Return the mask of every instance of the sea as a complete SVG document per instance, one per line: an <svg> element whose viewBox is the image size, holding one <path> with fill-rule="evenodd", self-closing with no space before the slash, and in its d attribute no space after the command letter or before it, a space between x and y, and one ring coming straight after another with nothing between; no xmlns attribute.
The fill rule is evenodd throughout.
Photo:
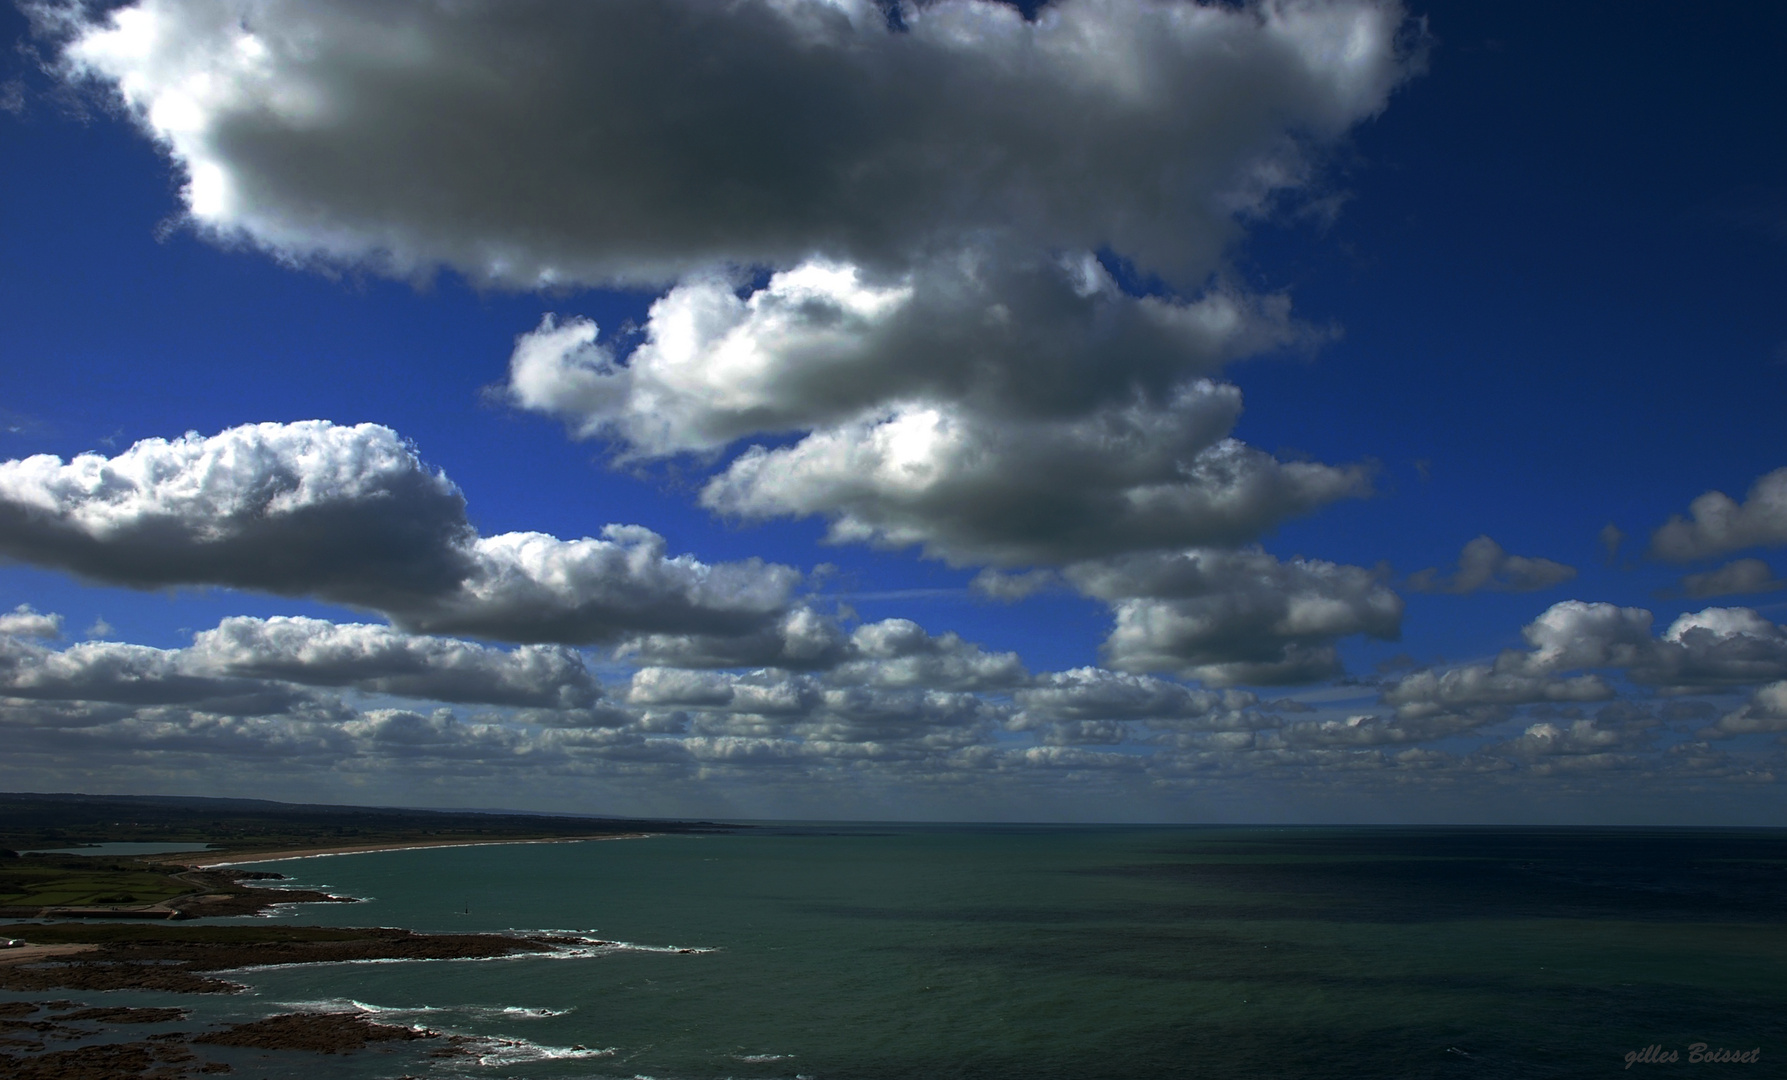
<svg viewBox="0 0 1787 1080"><path fill-rule="evenodd" d="M245 1079L448 1077L853 1080L1145 1080L1158 1077L1266 1078L1787 1076L1787 830L850 825L783 823L719 834L375 852L243 865L290 875L284 884L362 897L358 904L290 905L260 918L314 924L396 926L431 932L553 932L582 942L553 957L334 964L236 971L247 994L179 997L196 1015L184 1027L304 1010L343 1011L464 1036L459 1057L430 1057L431 1042L385 1044L343 1055L205 1047ZM78 994L93 1004L169 1004L169 995ZM1756 1062L1689 1061L1698 1043L1702 1054L1759 1050Z"/></svg>

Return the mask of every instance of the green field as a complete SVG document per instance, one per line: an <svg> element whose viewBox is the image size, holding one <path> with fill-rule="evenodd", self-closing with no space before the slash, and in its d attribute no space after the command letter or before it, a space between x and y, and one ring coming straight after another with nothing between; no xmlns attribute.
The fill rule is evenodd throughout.
<svg viewBox="0 0 1787 1080"><path fill-rule="evenodd" d="M84 857L27 856L0 860L0 907L148 905L195 891L193 885L141 865Z"/></svg>

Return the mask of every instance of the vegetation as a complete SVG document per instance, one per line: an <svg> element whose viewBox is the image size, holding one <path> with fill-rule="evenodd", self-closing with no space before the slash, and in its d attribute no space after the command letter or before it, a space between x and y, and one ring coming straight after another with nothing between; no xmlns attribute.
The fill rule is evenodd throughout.
<svg viewBox="0 0 1787 1080"><path fill-rule="evenodd" d="M328 927L267 924L203 925L151 923L61 923L0 923L0 936L16 938L37 945L67 944L132 945L162 944L263 945L273 943L303 943L381 940L403 932L380 928Z"/></svg>
<svg viewBox="0 0 1787 1080"><path fill-rule="evenodd" d="M709 823L666 822L603 818L284 804L257 800L72 795L0 794L0 849L27 850L115 842L189 843L230 853L337 846L546 838L641 832L705 832L727 828Z"/></svg>
<svg viewBox="0 0 1787 1080"><path fill-rule="evenodd" d="M196 885L171 876L176 868L158 868L133 861L74 856L29 855L25 857L0 860L0 907L44 907L154 904L197 891Z"/></svg>

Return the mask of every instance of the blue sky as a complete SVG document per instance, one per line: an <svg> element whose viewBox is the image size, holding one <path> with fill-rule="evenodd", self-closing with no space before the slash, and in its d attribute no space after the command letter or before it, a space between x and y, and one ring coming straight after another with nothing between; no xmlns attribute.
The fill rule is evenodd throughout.
<svg viewBox="0 0 1787 1080"><path fill-rule="evenodd" d="M1783 17L1761 5L1710 5L1670 17L1583 6L1346 3L1230 8L1062 1L1022 16L996 3L920 4L895 19L855 1L509 9L147 2L111 10L32 6L6 11L0 122L0 352L8 375L0 420L0 702L6 787L701 815L1128 820L1630 820L1779 822L1787 709L1787 480L1778 429L1787 376L1787 150L1772 136L1784 90Z"/></svg>

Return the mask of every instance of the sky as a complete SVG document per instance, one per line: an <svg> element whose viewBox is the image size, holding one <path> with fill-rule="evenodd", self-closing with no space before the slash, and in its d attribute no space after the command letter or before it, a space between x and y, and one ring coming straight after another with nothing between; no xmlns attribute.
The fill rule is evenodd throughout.
<svg viewBox="0 0 1787 1080"><path fill-rule="evenodd" d="M1782 824L1787 817L1787 304L1786 14L1773 7L1310 2L713 0L415 3L141 0L120 5L19 2L0 19L0 494L0 788L666 816L888 820Z"/></svg>

